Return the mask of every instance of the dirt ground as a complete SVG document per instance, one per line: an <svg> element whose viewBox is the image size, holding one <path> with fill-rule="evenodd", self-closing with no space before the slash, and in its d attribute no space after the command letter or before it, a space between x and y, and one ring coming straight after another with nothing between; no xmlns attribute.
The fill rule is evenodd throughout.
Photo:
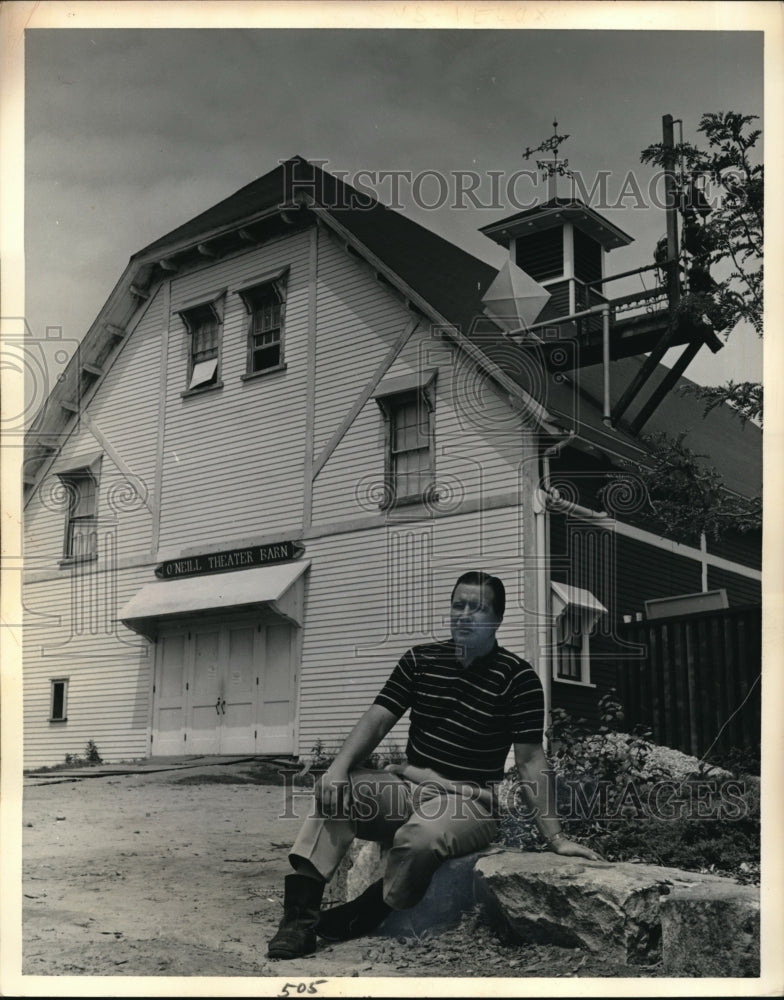
<svg viewBox="0 0 784 1000"><path fill-rule="evenodd" d="M247 783L248 763L190 762L173 770L80 776L57 772L25 778L23 817L23 974L33 976L271 977L268 984L259 983L258 995L276 995L287 980L294 995L298 983L349 977L488 977L657 976L656 968L631 970L606 964L597 956L570 949L503 942L476 914L465 917L462 926L432 939L371 937L334 946L321 942L315 955L294 961L269 961L265 948L281 917L283 879L290 871L286 855L308 803L307 796L290 796L288 810L283 787Z"/></svg>

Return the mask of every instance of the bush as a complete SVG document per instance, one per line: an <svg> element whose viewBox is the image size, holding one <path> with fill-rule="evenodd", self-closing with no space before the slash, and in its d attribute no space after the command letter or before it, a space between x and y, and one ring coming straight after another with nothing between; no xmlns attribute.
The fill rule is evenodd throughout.
<svg viewBox="0 0 784 1000"><path fill-rule="evenodd" d="M574 720L562 710L554 709L549 733L552 748L551 761L555 777L557 806L564 830L571 839L588 843L610 861L637 861L729 875L744 883L759 880L760 807L758 782L744 778L748 769L718 779L695 762L690 774L687 757L651 743L648 732L623 733L618 728L624 717L614 692L608 692L599 702L602 724L598 731L591 731L584 720ZM507 815L502 825L501 843L527 850L545 849L518 796L512 794L517 773L513 768L507 788Z"/></svg>
<svg viewBox="0 0 784 1000"><path fill-rule="evenodd" d="M359 766L376 769L380 769L391 763L406 763L406 756L397 743L391 743L386 751L371 753ZM324 771L330 766L338 752L337 748L330 751L324 741L318 738L311 749L311 757L309 771Z"/></svg>
<svg viewBox="0 0 784 1000"><path fill-rule="evenodd" d="M78 754L66 754L64 759L66 766L73 767L78 767L88 765L95 765L103 763L103 760L94 741L91 738L86 745L85 751L83 756Z"/></svg>

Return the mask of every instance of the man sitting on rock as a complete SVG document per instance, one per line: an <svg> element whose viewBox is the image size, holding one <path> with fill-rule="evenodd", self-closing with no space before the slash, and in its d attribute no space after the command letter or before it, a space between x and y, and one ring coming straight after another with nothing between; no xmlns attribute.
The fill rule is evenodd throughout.
<svg viewBox="0 0 784 1000"><path fill-rule="evenodd" d="M486 848L499 830L491 785L501 779L510 746L514 745L515 760L541 834L555 853L599 860L592 849L566 839L552 810L552 776L543 751L544 703L541 683L532 666L497 644L495 636L505 611L505 590L500 578L472 571L459 577L451 594L451 640L412 647L403 656L375 700L359 720L315 789L318 815L306 818L288 857L295 872L285 878L284 916L268 947L269 958L294 958L314 952L318 936L334 942L369 934L393 910L409 908L422 898L434 873L444 860ZM351 902L320 912L323 890L355 837L391 843L382 877ZM407 710L411 709L406 765L391 765L382 772L358 769Z"/></svg>

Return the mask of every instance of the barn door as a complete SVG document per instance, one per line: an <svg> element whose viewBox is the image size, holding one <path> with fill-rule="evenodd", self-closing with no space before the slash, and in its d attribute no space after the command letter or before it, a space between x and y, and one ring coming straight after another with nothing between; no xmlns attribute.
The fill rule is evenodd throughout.
<svg viewBox="0 0 784 1000"><path fill-rule="evenodd" d="M152 754L156 755L199 754L292 753L294 748L294 652L296 648L296 628L288 623L246 622L202 624L162 633L158 639L154 693Z"/></svg>

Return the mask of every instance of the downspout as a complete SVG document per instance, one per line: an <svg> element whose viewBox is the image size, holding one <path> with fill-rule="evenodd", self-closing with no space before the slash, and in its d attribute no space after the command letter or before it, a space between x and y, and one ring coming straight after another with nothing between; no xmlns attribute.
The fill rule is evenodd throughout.
<svg viewBox="0 0 784 1000"><path fill-rule="evenodd" d="M533 492L532 504L535 517L537 573L537 614L538 618L537 635L539 676L543 686L544 704L545 732L543 743L545 752L549 751L549 738L546 732L549 728L552 703L552 686L550 590L549 586L550 564L549 533L549 517L547 509L547 491L545 485L549 479L549 458L557 453L574 438L574 431L570 431L567 435L541 453L541 474Z"/></svg>
<svg viewBox="0 0 784 1000"><path fill-rule="evenodd" d="M594 511L563 499L557 491L546 486L550 475L550 458L557 454L576 437L573 430L541 453L541 476L533 491L532 503L535 519L537 562L537 612L538 618L537 635L538 655L537 662L544 695L545 725L549 726L552 703L552 678L553 674L551 652L551 596L549 582L551 560L550 555L550 533L549 512L553 510L571 514L586 520L612 520L605 511ZM545 752L549 751L549 740L545 734L544 743Z"/></svg>

